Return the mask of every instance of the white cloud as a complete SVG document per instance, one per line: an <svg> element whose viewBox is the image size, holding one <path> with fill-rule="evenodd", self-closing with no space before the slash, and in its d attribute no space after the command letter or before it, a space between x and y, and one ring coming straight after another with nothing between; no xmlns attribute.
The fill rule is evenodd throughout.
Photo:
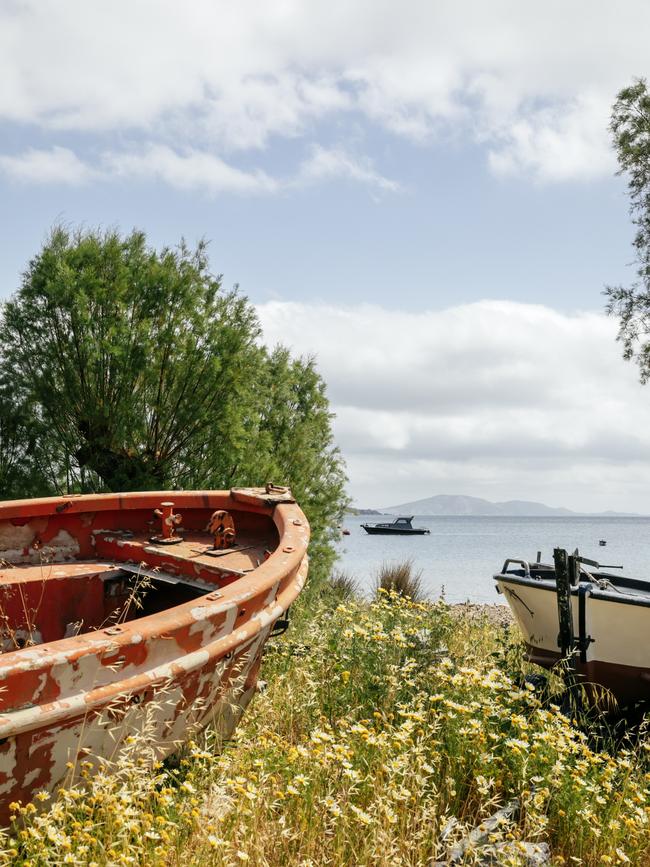
<svg viewBox="0 0 650 867"><path fill-rule="evenodd" d="M327 149L319 146L314 146L310 157L301 164L297 177L297 184L319 182L329 179L341 178L348 179L376 188L382 191L397 192L401 189L398 183L379 174L368 159L357 159L342 148Z"/></svg>
<svg viewBox="0 0 650 867"><path fill-rule="evenodd" d="M585 510L611 509L648 511L647 490L650 483L650 391L639 384L635 367L621 360L615 322L599 313L564 314L542 306L492 300L438 311L407 313L368 305L346 308L269 301L258 308L267 342L283 342L302 354L315 354L336 415L336 436L349 464L352 493L361 504L379 506L440 493L468 493L494 499L534 499Z"/></svg>
<svg viewBox="0 0 650 867"><path fill-rule="evenodd" d="M275 192L281 184L261 170L246 172L230 165L217 156L209 153L191 150L180 153L164 145L152 145L138 151L111 152L104 155L105 168L109 173L128 178L159 179L176 188L187 190L198 190L210 194L229 192L247 194Z"/></svg>
<svg viewBox="0 0 650 867"><path fill-rule="evenodd" d="M337 178L349 179L380 191L396 192L400 189L399 185L376 172L369 160L353 156L342 148L326 149L315 146L309 158L303 161L294 177L276 178L259 169L244 171L226 162L215 154L188 148L180 152L165 145L150 144L144 147L103 152L96 164L84 162L71 150L57 147L47 150L30 149L18 155L0 155L0 171L15 180L39 184L80 184L92 178L108 180L113 177L143 180L160 180L177 189L202 192L208 196L226 192L246 195L267 194Z"/></svg>
<svg viewBox="0 0 650 867"><path fill-rule="evenodd" d="M49 149L40 149L30 148L18 155L0 155L0 171L14 180L31 183L46 184L80 185L86 182L95 176L95 172L70 149L59 147L53 147Z"/></svg>
<svg viewBox="0 0 650 867"><path fill-rule="evenodd" d="M482 142L490 154L490 166L498 173L523 173L542 180L564 180L611 172L606 130L609 108L617 90L637 75L648 74L647 43L650 8L643 0L628 0L623 11L616 4L554 0L539 4L476 0L406 0L400 4L386 0L310 0L270 0L266 3L195 0L190 5L164 0L118 0L106 5L82 0L29 0L2 5L0 16L0 120L37 125L53 134L60 130L90 133L136 133L158 145L226 155L233 150L265 147L272 137L317 139L317 123L330 119L349 132L360 119L422 143L441 133Z"/></svg>
<svg viewBox="0 0 650 867"><path fill-rule="evenodd" d="M106 153L103 157L104 168L108 174L145 179L160 179L179 189L197 190L212 194L223 192L250 194L271 193L337 178L349 179L382 191L397 192L400 185L378 173L369 160L351 155L343 148L326 149L319 146L314 147L310 156L299 165L296 175L284 178L272 177L262 170L242 171L209 152L190 149L179 152L167 146L153 144L139 150Z"/></svg>
<svg viewBox="0 0 650 867"><path fill-rule="evenodd" d="M530 116L515 120L505 129L501 140L489 152L489 165L495 173L501 175L530 175L542 181L562 181L574 179L586 180L606 174L613 174L616 169L616 162L613 150L609 147L608 132L605 122L610 106L604 98L581 97L575 103L531 112Z"/></svg>

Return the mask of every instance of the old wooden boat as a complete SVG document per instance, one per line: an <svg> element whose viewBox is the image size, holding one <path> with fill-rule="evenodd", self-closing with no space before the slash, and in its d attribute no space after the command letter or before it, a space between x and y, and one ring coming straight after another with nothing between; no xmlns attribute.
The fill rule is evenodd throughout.
<svg viewBox="0 0 650 867"><path fill-rule="evenodd" d="M158 758L173 752L192 730L212 722L227 738L254 692L262 649L272 630L286 627L288 608L305 584L309 525L287 489L269 486L265 489L74 496L0 503L0 821L6 821L9 802L30 800L38 790L50 790L73 777L81 760L114 760L134 734L143 733Z"/></svg>
<svg viewBox="0 0 650 867"><path fill-rule="evenodd" d="M569 556L561 549L555 549L553 564L514 559L506 560L501 571L494 576L498 591L503 594L522 633L529 661L548 669L564 658L573 678L587 687L585 694L600 702L609 692L621 707L650 699L650 582L626 577L609 570L619 567L603 566L576 553Z"/></svg>
<svg viewBox="0 0 650 867"><path fill-rule="evenodd" d="M417 528L412 526L413 515L409 517L397 517L393 522L376 523L372 524L364 523L360 525L368 534L401 535L420 535L429 534L430 530L426 528Z"/></svg>

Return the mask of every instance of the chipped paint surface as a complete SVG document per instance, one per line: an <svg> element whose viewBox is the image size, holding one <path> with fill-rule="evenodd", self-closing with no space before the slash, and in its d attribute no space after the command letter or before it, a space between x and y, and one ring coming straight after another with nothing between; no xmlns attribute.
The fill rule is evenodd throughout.
<svg viewBox="0 0 650 867"><path fill-rule="evenodd" d="M78 541L69 533L64 529L62 529L48 541L48 550L47 554L56 562L73 558L79 554L80 548Z"/></svg>
<svg viewBox="0 0 650 867"><path fill-rule="evenodd" d="M282 616L304 585L307 569L308 524L288 492L248 489L242 491L173 492L174 505L183 512L183 542L167 547L152 543L153 513L170 496L163 493L111 494L0 503L0 558L9 566L0 569L0 608L7 618L0 656L0 822L6 821L8 804L15 800L29 801L38 789L52 789L70 775L68 763L95 756L116 757L127 736L144 730L161 758L174 751L191 730L211 722L227 737L254 692L262 648L276 620ZM239 549L208 556L211 540L206 530L210 516L218 509L228 510L235 522ZM142 608L130 603L136 593L142 593Z"/></svg>

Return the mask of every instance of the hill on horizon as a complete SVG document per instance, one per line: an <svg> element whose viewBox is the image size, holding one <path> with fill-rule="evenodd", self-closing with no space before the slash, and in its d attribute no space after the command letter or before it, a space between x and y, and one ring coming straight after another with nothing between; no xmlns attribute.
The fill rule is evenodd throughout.
<svg viewBox="0 0 650 867"><path fill-rule="evenodd" d="M576 516L587 515L603 517L638 517L639 513L625 513L608 510L604 512L594 513L577 512L563 507L552 507L534 501L514 500L502 502L492 502L481 498L463 495L449 495L441 494L407 503L390 506L380 510L387 514L407 513L426 516L446 515L451 516L540 516Z"/></svg>

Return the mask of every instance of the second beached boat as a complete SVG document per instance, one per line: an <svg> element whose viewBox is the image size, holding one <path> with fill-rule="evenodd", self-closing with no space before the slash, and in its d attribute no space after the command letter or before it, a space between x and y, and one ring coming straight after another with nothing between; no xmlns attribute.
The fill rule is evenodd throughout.
<svg viewBox="0 0 650 867"><path fill-rule="evenodd" d="M650 583L613 573L610 569L576 554L569 556L561 549L556 549L553 565L508 558L499 573L494 576L499 591L507 601L523 636L528 660L549 669L564 658L578 682L604 688L616 698L621 706L650 699ZM587 689L587 694L597 698L598 691Z"/></svg>

